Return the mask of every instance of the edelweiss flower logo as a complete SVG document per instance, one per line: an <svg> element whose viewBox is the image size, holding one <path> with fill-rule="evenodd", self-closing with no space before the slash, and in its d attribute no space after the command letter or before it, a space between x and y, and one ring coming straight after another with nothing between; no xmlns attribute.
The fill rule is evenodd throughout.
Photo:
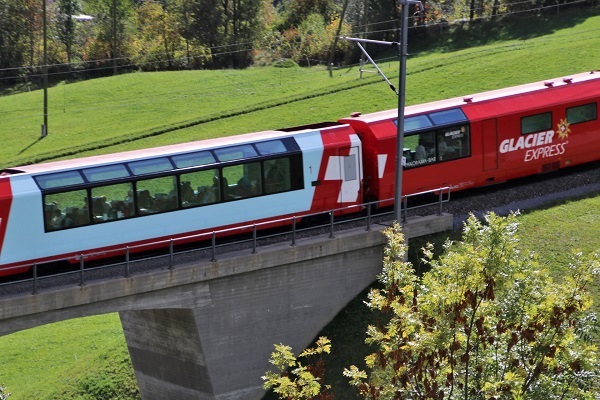
<svg viewBox="0 0 600 400"><path fill-rule="evenodd" d="M564 139L568 138L570 132L570 125L567 121L566 119L561 119L557 127L557 131L560 139Z"/></svg>

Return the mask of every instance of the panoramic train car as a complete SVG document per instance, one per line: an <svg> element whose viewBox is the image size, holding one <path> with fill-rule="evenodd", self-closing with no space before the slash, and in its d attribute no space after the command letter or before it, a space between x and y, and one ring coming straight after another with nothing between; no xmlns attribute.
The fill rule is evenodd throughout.
<svg viewBox="0 0 600 400"><path fill-rule="evenodd" d="M266 226L273 227L284 223L281 218L294 216L300 218L309 214L352 206L336 212L340 214L359 212L364 201L387 200L383 205L393 205L396 163L397 109L362 115L355 113L348 118L301 127L255 133L137 151L11 168L0 172L0 276L26 271L32 264L105 252L108 256L117 249L230 228L241 229L249 224L278 220ZM488 185L600 159L600 123L597 116L600 99L600 73L587 73L574 76L408 107L405 112L403 160L403 194L412 194L448 186L454 191Z"/></svg>
<svg viewBox="0 0 600 400"><path fill-rule="evenodd" d="M261 222L275 217L298 216L362 203L362 174L361 143L349 126L332 123L313 129L263 132L144 150L19 167L4 170L0 179L0 276L24 272L35 262L42 262L113 250L124 246L146 243Z"/></svg>
<svg viewBox="0 0 600 400"><path fill-rule="evenodd" d="M598 104L600 100L600 73L585 73L566 78L524 85L457 98L407 107L405 113L403 157L404 161L403 194L409 194L449 186L453 191L492 184L600 159L600 123L598 119ZM356 113L351 117L338 120L352 126L363 142L365 197L370 200L385 199L394 197L397 125L397 109L362 115Z"/></svg>

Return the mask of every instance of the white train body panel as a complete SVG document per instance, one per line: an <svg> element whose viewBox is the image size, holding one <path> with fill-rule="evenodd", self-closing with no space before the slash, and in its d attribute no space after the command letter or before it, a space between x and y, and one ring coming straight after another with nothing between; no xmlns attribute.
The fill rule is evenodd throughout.
<svg viewBox="0 0 600 400"><path fill-rule="evenodd" d="M359 194L362 179L360 141L356 135L345 134L343 145L351 149L351 157L360 159L354 162L356 170L348 172L361 180L345 183L344 174L338 167L343 165L335 145L323 141L324 135L321 130L307 130L279 136L293 137L299 148L302 159L303 189L294 190L195 207L176 210L64 229L50 230L44 225L44 194L34 179L35 173L23 173L0 177L0 179L10 179L12 199L8 221L0 221L4 230L4 241L0 240L0 268L58 259L86 253L90 254L140 243L147 243L161 239L174 238L231 227L249 225L256 222L292 216L299 216L313 212L342 206L345 197L351 198L352 203L361 201ZM236 138L233 144L244 143L244 139L265 139L259 134L251 134ZM92 167L114 164L118 157L103 162L92 162ZM216 141L207 141L205 148L214 148ZM131 156L126 161L136 160L137 152L130 152ZM178 154L166 152L174 146L164 148L167 155ZM52 171L62 171L50 164ZM325 155L325 147L330 148L329 155ZM339 132L330 137L342 137ZM346 125L341 131L350 131ZM86 168L83 163L77 168ZM195 151L204 147L200 145Z"/></svg>

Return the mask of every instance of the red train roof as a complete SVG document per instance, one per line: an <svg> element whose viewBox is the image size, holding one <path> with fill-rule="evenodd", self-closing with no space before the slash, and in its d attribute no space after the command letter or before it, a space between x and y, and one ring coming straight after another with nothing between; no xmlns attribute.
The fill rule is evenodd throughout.
<svg viewBox="0 0 600 400"><path fill-rule="evenodd" d="M571 76L547 80L506 88L432 102L417 105L407 106L404 115L409 116L428 112L456 107L461 107L472 118L475 113L467 111L471 105L478 105L476 115L482 118L500 115L504 113L516 112L520 109L526 110L535 108L537 104L548 106L548 94L555 93L554 89L569 86L575 87L584 82L592 82L596 92L600 92L600 71L592 71L592 72L576 74ZM388 110L340 119L339 122L348 122L359 121L369 124L397 118L397 109ZM490 104L493 100L493 107L481 107L486 104ZM516 97L522 97L523 101L514 101ZM560 93L558 100L565 100ZM503 101L500 105L499 100L510 100L512 101ZM586 94L591 94L587 87ZM545 91L543 96L537 95Z"/></svg>

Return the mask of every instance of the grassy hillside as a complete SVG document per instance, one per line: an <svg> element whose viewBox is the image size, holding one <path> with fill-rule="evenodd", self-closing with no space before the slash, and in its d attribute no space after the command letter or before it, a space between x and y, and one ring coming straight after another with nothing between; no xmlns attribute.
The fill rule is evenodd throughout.
<svg viewBox="0 0 600 400"><path fill-rule="evenodd" d="M359 80L356 67L335 71L333 79L323 68L299 69L258 68L242 71L198 71L132 74L86 82L62 84L49 90L49 137L39 140L42 118L42 92L32 92L0 98L0 168L32 161L141 148L202 138L284 127L340 118L354 111L367 112L396 107L397 99L387 85L374 75ZM415 50L408 63L407 103L412 104L600 68L600 15L589 16L582 13L563 13L551 19L519 20L486 29L477 27L470 31L460 31L435 43L440 51L429 50L425 39L409 43ZM11 400L32 399L134 399L135 384L118 316L113 314L64 322L0 337L0 382L13 393ZM589 215L600 215L600 198L566 204L558 212L570 221L582 221L569 232L571 240L565 243L557 239L554 232L564 232L566 224L549 210L523 216L523 237L532 241L526 245L536 248L558 268L564 260L553 255L567 253L571 247L586 245L584 251L600 248L599 235L577 228L589 221ZM341 365L357 364L362 356L357 349L362 342L366 317L359 299L355 308L349 308L327 329L334 341L334 351L342 357ZM393 58L380 64L389 78L396 82L398 62ZM340 399L353 398L341 394Z"/></svg>

